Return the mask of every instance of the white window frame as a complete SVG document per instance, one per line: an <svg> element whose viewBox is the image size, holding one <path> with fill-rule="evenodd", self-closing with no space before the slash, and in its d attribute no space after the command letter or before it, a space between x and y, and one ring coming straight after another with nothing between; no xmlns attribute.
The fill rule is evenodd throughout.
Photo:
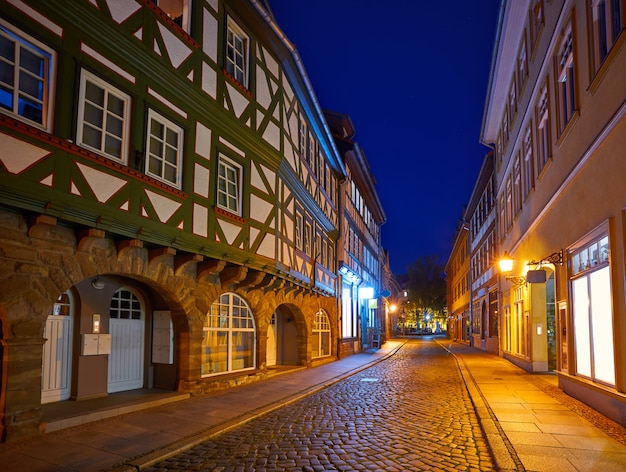
<svg viewBox="0 0 626 472"><path fill-rule="evenodd" d="M242 216L242 186L243 170L242 166L223 155L220 155L218 162L216 194L216 205L220 208L235 215ZM222 175L222 169L232 172L235 176L235 179L230 178L227 172ZM225 198L226 203L221 203L222 197Z"/></svg>
<svg viewBox="0 0 626 472"><path fill-rule="evenodd" d="M316 312L312 333L312 351L311 358L317 358L330 356L331 352L331 325L330 320L327 314L324 310L321 309Z"/></svg>
<svg viewBox="0 0 626 472"><path fill-rule="evenodd" d="M571 269L571 280L573 335L575 347L576 375L588 378L592 381L614 387L616 380L616 367L614 361L615 343L613 333L614 328L609 254L610 250L608 234L605 232L588 239L576 249L571 250L568 259L572 260Z"/></svg>
<svg viewBox="0 0 626 472"><path fill-rule="evenodd" d="M130 125L130 111L131 97L88 71L82 69L80 83L77 134L77 143L82 146L105 156L121 162L127 165L128 159L128 140ZM110 95L121 101L123 105L123 110L121 132L120 136L106 132L107 127L103 119L103 123L102 128L95 127L84 120L87 81L88 82L98 87L105 93L105 103ZM93 146L84 141L84 128L88 127L98 130L102 133L99 146ZM108 135L112 136L120 141L120 156L107 152L106 147L105 140ZM101 110L103 114L107 111L96 103ZM108 117L113 115L107 112Z"/></svg>
<svg viewBox="0 0 626 472"><path fill-rule="evenodd" d="M302 250L303 248L303 215L298 211L296 211L295 218L295 226L294 243L296 248Z"/></svg>
<svg viewBox="0 0 626 472"><path fill-rule="evenodd" d="M0 61L3 65L10 64L13 69L13 84L7 84L0 82L0 89L6 91L10 90L11 108L0 107L1 111L38 128L49 132L52 128L52 115L55 84L54 84L57 56L55 51L1 19L0 20L0 35L14 44L14 56L11 64L5 57L0 57ZM26 116L19 110L24 103L18 98L26 94L29 101L41 104L41 120L37 121ZM38 57L42 60L42 66L40 72L36 73L21 66L19 61L21 57L20 52L23 49ZM20 89L20 82L21 72L41 83L40 97L36 97ZM16 88L21 93L15 93Z"/></svg>
<svg viewBox="0 0 626 472"><path fill-rule="evenodd" d="M227 26L226 52L225 56L226 64L226 70L231 76L245 87L248 88L249 70L249 58L250 40L248 36L238 24L230 17L228 17Z"/></svg>
<svg viewBox="0 0 626 472"><path fill-rule="evenodd" d="M248 304L240 295L233 293L223 293L211 306L207 314L203 328L202 356L201 360L202 378L232 372L250 370L256 368L256 332L254 316ZM248 351L244 342L243 346L237 342L240 335L247 338L253 336L248 356L238 359L237 355ZM209 346L206 340L210 334L217 335L220 343ZM218 361L214 363L212 356L217 347ZM225 367L221 370L215 370L215 367ZM222 359L225 355L226 365Z"/></svg>
<svg viewBox="0 0 626 472"><path fill-rule="evenodd" d="M146 174L177 188L181 189L184 129L151 109L149 109L148 114L146 145L145 173ZM162 126L164 131L164 136L157 136L152 134L152 126L153 122ZM159 162L161 166L160 172L150 171L151 162ZM174 153L174 162L170 162L171 159L166 159L164 154L168 149ZM176 133L176 138L174 143L165 138L168 133ZM174 170L175 176L173 180L166 177L168 168ZM160 147L160 156L155 147L155 146Z"/></svg>

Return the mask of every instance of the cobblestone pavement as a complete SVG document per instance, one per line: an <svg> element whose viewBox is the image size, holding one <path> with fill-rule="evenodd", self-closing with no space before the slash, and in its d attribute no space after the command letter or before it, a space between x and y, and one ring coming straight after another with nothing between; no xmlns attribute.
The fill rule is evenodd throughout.
<svg viewBox="0 0 626 472"><path fill-rule="evenodd" d="M152 472L183 471L359 471L488 471L495 470L490 454L454 358L431 339L409 341L396 355L330 387L266 415L145 470Z"/></svg>

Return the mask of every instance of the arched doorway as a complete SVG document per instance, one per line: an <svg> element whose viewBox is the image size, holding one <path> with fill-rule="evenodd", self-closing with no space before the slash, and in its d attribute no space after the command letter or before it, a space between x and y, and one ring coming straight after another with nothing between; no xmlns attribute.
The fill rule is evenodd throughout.
<svg viewBox="0 0 626 472"><path fill-rule="evenodd" d="M273 312L268 329L266 351L266 366L285 365L299 365L298 336L298 326L295 315L288 307L281 305Z"/></svg>

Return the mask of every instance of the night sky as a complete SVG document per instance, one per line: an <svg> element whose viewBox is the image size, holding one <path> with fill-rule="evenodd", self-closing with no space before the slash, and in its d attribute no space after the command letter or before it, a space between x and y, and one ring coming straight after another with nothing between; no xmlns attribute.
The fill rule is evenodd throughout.
<svg viewBox="0 0 626 472"><path fill-rule="evenodd" d="M356 138L366 155L377 183L376 188L388 220L382 227L382 245L389 251L392 271L398 274L406 272L407 265L424 256L437 255L444 264L450 253L453 235L464 205L468 202L483 159L488 150L479 139L500 0L452 0L448 2L416 0L269 0L270 6L279 26L297 49L321 107L350 115L356 130Z"/></svg>

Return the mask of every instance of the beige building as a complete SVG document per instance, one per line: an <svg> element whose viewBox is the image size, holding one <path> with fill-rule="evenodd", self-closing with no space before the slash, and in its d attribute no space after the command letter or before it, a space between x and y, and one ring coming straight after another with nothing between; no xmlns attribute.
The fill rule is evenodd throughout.
<svg viewBox="0 0 626 472"><path fill-rule="evenodd" d="M494 147L497 217L497 236L500 256L509 255L514 266L500 278L500 346L503 356L530 372L555 372L562 389L622 424L626 424L626 187L626 40L625 25L626 1L533 0L502 3L480 141Z"/></svg>
<svg viewBox="0 0 626 472"><path fill-rule="evenodd" d="M497 251L495 194L494 193L494 159L493 152L488 152L485 157L465 212L465 220L468 226L468 241L470 262L469 267L469 277L471 340L472 346L495 353L499 352L498 291L498 271L495 263Z"/></svg>
<svg viewBox="0 0 626 472"><path fill-rule="evenodd" d="M470 256L468 232L470 227L462 218L454 235L452 251L446 266L446 289L448 318L447 323L449 336L452 340L469 343L471 336L470 303Z"/></svg>

